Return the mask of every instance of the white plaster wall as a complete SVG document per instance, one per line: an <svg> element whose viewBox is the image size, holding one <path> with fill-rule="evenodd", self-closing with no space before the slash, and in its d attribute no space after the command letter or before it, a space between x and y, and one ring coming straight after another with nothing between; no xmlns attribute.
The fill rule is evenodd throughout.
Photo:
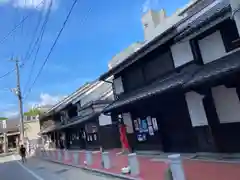
<svg viewBox="0 0 240 180"><path fill-rule="evenodd" d="M102 126L108 125L112 124L112 121L111 116L107 116L102 114L99 116L99 125Z"/></svg>
<svg viewBox="0 0 240 180"><path fill-rule="evenodd" d="M229 123L240 122L240 104L238 96L236 92L236 88L226 88L226 87L222 85L223 86L219 86L212 88L212 93L216 109L219 119L220 123Z"/></svg>
<svg viewBox="0 0 240 180"><path fill-rule="evenodd" d="M124 90L121 76L115 79L114 80L113 82L115 93L118 95L124 92Z"/></svg>
<svg viewBox="0 0 240 180"><path fill-rule="evenodd" d="M40 131L40 125L39 121L27 121L29 122L24 122L25 134L26 137L30 140L36 139L39 138L38 134Z"/></svg>
<svg viewBox="0 0 240 180"><path fill-rule="evenodd" d="M170 47L174 62L174 66L177 67L181 66L193 60L194 60L193 54L191 50L190 42L188 41L184 41L186 42L181 42L173 45Z"/></svg>
<svg viewBox="0 0 240 180"><path fill-rule="evenodd" d="M226 50L221 36L220 31L217 31L202 39L198 42L200 50L204 64L206 64L213 61L218 59L222 57L226 54Z"/></svg>
<svg viewBox="0 0 240 180"><path fill-rule="evenodd" d="M204 108L202 99L205 97L195 92L189 92L185 94L186 101L187 103L188 109L190 116L193 128L194 127L208 125L208 122L205 110Z"/></svg>

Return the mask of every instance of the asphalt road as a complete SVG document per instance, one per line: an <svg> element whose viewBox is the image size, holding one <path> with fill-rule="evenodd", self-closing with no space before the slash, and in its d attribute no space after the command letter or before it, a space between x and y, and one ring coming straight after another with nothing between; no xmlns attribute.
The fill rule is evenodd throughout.
<svg viewBox="0 0 240 180"><path fill-rule="evenodd" d="M23 165L22 163L18 161L20 157L16 156L8 156L4 157L0 157L0 179L3 180L82 180L116 180L120 180L115 178L103 176L104 175L95 174L76 168L66 166L48 162L33 158L28 159L27 163Z"/></svg>

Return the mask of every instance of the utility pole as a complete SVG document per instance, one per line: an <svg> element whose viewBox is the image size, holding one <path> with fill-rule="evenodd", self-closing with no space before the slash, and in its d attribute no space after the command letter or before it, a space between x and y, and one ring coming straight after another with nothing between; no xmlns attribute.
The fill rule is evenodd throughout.
<svg viewBox="0 0 240 180"><path fill-rule="evenodd" d="M4 153L8 153L8 144L7 129L7 125L6 121L8 120L2 120L2 122L1 122L3 130L4 130L3 135L3 147Z"/></svg>
<svg viewBox="0 0 240 180"><path fill-rule="evenodd" d="M19 64L19 60L17 59L13 60L15 61L16 70L17 86L15 90L14 89L16 96L17 94L19 106L20 123L20 140L23 144L24 142L24 129L23 114L23 109L22 96L21 92L20 79Z"/></svg>

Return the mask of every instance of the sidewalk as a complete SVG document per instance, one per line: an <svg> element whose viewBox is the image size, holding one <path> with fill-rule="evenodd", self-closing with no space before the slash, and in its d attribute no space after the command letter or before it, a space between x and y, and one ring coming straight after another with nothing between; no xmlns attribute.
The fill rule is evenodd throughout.
<svg viewBox="0 0 240 180"><path fill-rule="evenodd" d="M189 158L183 159L183 165L185 173L187 180L239 180L240 174L240 163L230 163L211 161L192 160ZM139 167L140 169L140 174L135 177L128 175L124 177L131 179L132 178L148 180L164 180L164 173L168 167L166 159L159 159L151 157L146 157L142 156L138 156ZM122 175L120 169L128 165L128 157L125 155L116 155L116 151L111 151L110 156L112 167L108 170L103 168L101 162L101 153L97 152L93 153L93 164L87 168L104 173L108 173L117 176ZM80 167L84 169L85 151L79 152L78 165L74 165L73 156L70 151L70 155L64 156L62 163ZM54 157L53 153L51 153Z"/></svg>
<svg viewBox="0 0 240 180"><path fill-rule="evenodd" d="M90 173L75 167L71 167L63 164L54 163L47 161L42 160L34 157L32 157L28 159L28 161L23 165L32 171L44 180L77 180L81 179L86 180L112 180L112 178L108 178L104 176L102 176L98 174ZM22 178L20 177L19 177L20 179ZM118 180L120 179L115 179Z"/></svg>
<svg viewBox="0 0 240 180"><path fill-rule="evenodd" d="M240 164L238 163L233 163L213 162L208 161L210 162L186 160L184 162L184 169L186 174L187 180L239 180L240 178Z"/></svg>

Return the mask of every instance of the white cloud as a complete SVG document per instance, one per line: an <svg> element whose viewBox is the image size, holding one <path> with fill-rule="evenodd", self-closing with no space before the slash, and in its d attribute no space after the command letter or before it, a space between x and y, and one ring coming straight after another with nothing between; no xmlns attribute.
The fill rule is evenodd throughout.
<svg viewBox="0 0 240 180"><path fill-rule="evenodd" d="M40 96L40 100L35 102L31 102L27 103L27 109L28 109L38 106L53 105L57 103L57 102L61 100L66 96L53 96L47 93L41 93Z"/></svg>
<svg viewBox="0 0 240 180"><path fill-rule="evenodd" d="M36 107L48 105L53 105L57 103L57 102L61 100L66 96L53 96L47 93L41 93L39 99L39 101L31 102L26 103L24 108L26 111L34 107ZM17 116L19 113L18 108L18 104L10 103L9 104L5 103L0 103L0 117L5 117L9 118Z"/></svg>
<svg viewBox="0 0 240 180"><path fill-rule="evenodd" d="M159 0L146 0L143 4L142 8L142 12L145 13L149 10L152 9L154 9L159 8L160 4L159 5Z"/></svg>
<svg viewBox="0 0 240 180"><path fill-rule="evenodd" d="M57 7L57 0L0 0L0 4L9 4L13 6L15 8L30 9L43 10L47 9L51 4L51 9L56 9Z"/></svg>
<svg viewBox="0 0 240 180"><path fill-rule="evenodd" d="M18 115L20 113L16 110L11 110L13 111L6 111L2 113L1 114L2 117L7 117L8 118L13 117Z"/></svg>

